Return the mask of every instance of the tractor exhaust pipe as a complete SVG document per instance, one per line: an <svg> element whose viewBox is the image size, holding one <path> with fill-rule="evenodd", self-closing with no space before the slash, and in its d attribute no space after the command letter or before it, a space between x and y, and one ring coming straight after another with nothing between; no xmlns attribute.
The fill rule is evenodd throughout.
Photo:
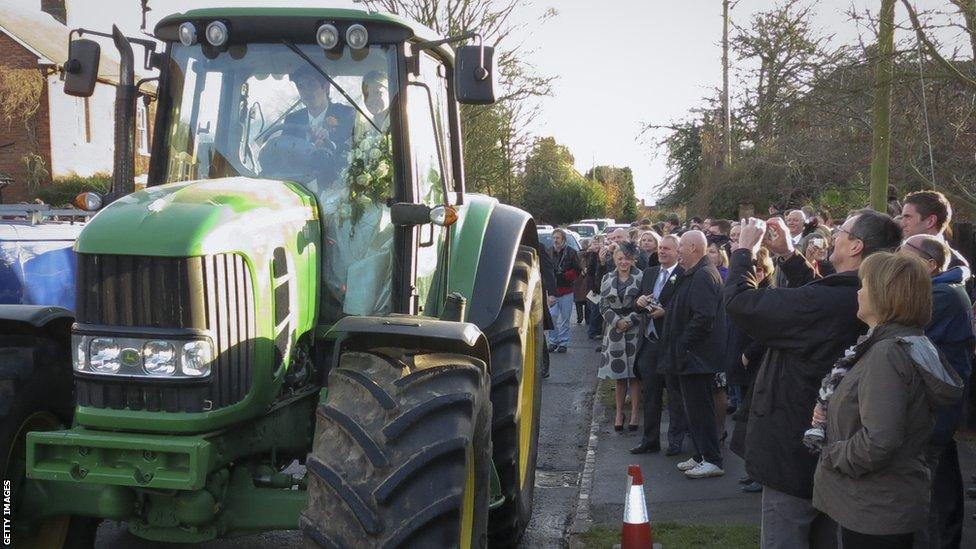
<svg viewBox="0 0 976 549"><path fill-rule="evenodd" d="M138 95L134 79L134 58L132 46L128 38L121 32L117 26L113 25L112 36L115 45L120 55L120 71L119 84L116 92L115 109L114 144L115 150L112 183L107 203L134 192L134 156L136 103Z"/></svg>

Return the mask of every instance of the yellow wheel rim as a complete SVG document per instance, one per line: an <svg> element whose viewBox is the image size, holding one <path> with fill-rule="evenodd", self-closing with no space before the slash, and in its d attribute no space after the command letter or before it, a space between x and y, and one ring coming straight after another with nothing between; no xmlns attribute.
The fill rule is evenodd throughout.
<svg viewBox="0 0 976 549"><path fill-rule="evenodd" d="M537 344L536 338L537 334L535 322L530 319L523 342L522 373L522 378L519 390L518 408L519 426L519 472L520 486L524 485L530 466L529 461L533 435L534 417L536 413L534 409L535 399L535 378L537 374L536 354Z"/></svg>
<svg viewBox="0 0 976 549"><path fill-rule="evenodd" d="M469 445L466 454L466 476L464 489L462 497L461 527L460 534L460 548L469 549L472 545L475 497L475 467L473 446Z"/></svg>

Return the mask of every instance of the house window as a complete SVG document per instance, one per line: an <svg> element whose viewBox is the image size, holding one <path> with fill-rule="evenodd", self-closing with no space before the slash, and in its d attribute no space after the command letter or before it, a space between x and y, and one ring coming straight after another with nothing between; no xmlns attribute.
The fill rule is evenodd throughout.
<svg viewBox="0 0 976 549"><path fill-rule="evenodd" d="M148 124L148 118L147 109L144 103L140 101L137 103L136 120L136 144L139 153L143 155L149 155Z"/></svg>

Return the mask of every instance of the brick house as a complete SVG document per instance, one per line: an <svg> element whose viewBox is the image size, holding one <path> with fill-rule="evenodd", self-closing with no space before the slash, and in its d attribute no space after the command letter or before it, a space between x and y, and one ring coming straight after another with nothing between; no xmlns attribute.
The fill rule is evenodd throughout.
<svg viewBox="0 0 976 549"><path fill-rule="evenodd" d="M48 175L34 178L38 186L51 185L53 179L70 175L89 176L99 173L110 174L113 166L114 102L119 69L114 48L103 44L97 85L91 98L76 98L64 94L60 68L67 59L69 31L72 27L68 0L17 0L0 6L0 114L3 110L5 76L11 82L39 77L42 88L37 111L28 119L0 120L0 179L5 176L14 182L0 194L3 204L33 200L28 166L24 159L35 154ZM149 146L153 105L148 108L139 100L137 110L136 157L136 175L144 174L148 168ZM141 52L137 51L136 60L141 59Z"/></svg>

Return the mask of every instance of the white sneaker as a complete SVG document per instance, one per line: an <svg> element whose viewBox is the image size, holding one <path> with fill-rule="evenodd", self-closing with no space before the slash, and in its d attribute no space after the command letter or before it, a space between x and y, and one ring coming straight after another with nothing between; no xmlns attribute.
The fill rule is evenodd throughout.
<svg viewBox="0 0 976 549"><path fill-rule="evenodd" d="M688 471L697 467L701 464L692 457L687 460L688 461L681 462L677 464L677 469L680 471Z"/></svg>
<svg viewBox="0 0 976 549"><path fill-rule="evenodd" d="M686 477L694 479L713 477L721 476L725 474L725 471L716 465L713 464L706 461L703 461L695 467L685 472Z"/></svg>

